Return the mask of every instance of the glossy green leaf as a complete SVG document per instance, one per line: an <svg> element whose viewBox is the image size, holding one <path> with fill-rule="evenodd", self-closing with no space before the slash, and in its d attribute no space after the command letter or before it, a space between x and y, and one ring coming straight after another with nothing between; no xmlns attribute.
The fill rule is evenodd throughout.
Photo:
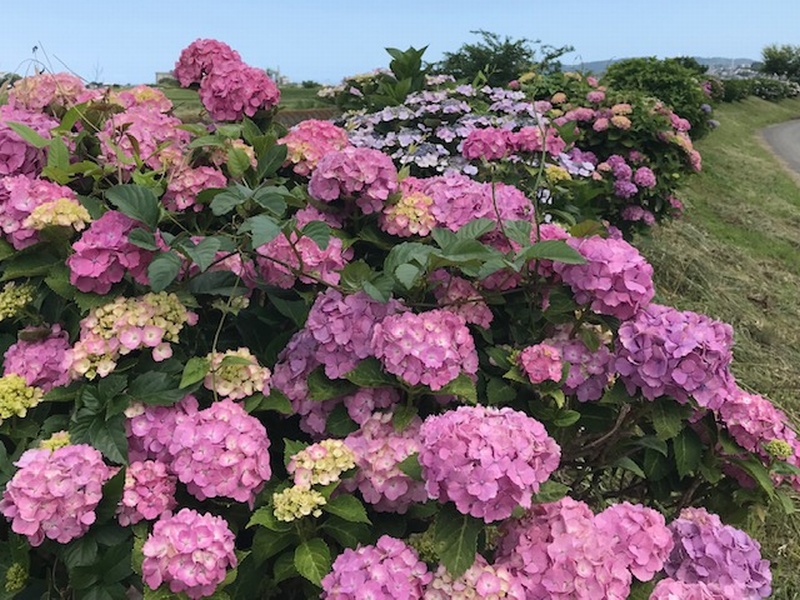
<svg viewBox="0 0 800 600"><path fill-rule="evenodd" d="M351 495L343 494L330 499L326 504L322 506L323 511L336 516L344 520L349 522L371 524L366 512L364 505L355 496Z"/></svg>
<svg viewBox="0 0 800 600"><path fill-rule="evenodd" d="M299 574L316 585L320 587L322 578L331 570L331 558L330 551L326 543L320 538L313 538L300 544L296 549L294 555L294 565Z"/></svg>
<svg viewBox="0 0 800 600"><path fill-rule="evenodd" d="M105 192L106 199L121 212L154 230L158 224L160 216L160 203L153 191L146 187L130 184L115 185Z"/></svg>

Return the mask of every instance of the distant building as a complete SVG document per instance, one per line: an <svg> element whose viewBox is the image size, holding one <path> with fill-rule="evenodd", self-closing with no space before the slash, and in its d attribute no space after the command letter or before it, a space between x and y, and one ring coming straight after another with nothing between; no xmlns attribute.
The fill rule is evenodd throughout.
<svg viewBox="0 0 800 600"><path fill-rule="evenodd" d="M155 72L155 83L158 84L162 83L166 81L172 80L176 79L172 71L166 72Z"/></svg>

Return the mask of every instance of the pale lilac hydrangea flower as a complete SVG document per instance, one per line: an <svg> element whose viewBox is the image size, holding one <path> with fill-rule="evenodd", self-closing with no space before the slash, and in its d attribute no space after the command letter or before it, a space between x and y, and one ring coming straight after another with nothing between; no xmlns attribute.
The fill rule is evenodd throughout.
<svg viewBox="0 0 800 600"><path fill-rule="evenodd" d="M440 415L427 417L421 428L419 460L428 496L441 502L453 501L460 512L490 522L507 519L518 505L530 509L532 496L557 467L560 459L560 449L539 421L508 407L498 409L479 406L463 406Z"/></svg>
<svg viewBox="0 0 800 600"><path fill-rule="evenodd" d="M368 598L372 600L420 600L423 596L424 587L432 580L432 575L413 549L400 540L385 535L378 539L376 545L360 546L355 549L346 548L334 561L331 572L322 579L322 599L333 600L354 600Z"/></svg>
<svg viewBox="0 0 800 600"><path fill-rule="evenodd" d="M528 377L532 384L538 384L548 380L559 382L562 377L563 364L561 358L561 353L559 349L546 343L539 343L525 348L519 355L519 362L523 371Z"/></svg>
<svg viewBox="0 0 800 600"><path fill-rule="evenodd" d="M49 328L44 336L40 338L40 331L34 328L26 328L21 331L18 341L10 346L4 355L3 370L3 376L13 373L22 376L28 385L40 388L46 393L55 387L63 386L69 383L71 379L68 370L64 367L65 354L70 348L67 332L62 330L60 325L56 324Z"/></svg>
<svg viewBox="0 0 800 600"><path fill-rule="evenodd" d="M6 486L0 505L0 511L11 523L11 530L18 534L26 536L33 547L41 545L45 538L65 544L85 534L96 519L95 510L102 498L102 487L115 471L106 465L100 452L87 444L66 445L53 451L46 449L33 449L25 451L14 464L19 468Z"/></svg>
<svg viewBox="0 0 800 600"><path fill-rule="evenodd" d="M182 592L193 600L211 596L226 576L227 569L236 567L235 537L224 519L207 513L201 514L189 508L183 508L177 514L164 517L157 521L143 546L142 578L145 584L151 589L156 590L163 584L167 584L170 591L176 594Z"/></svg>
<svg viewBox="0 0 800 600"><path fill-rule="evenodd" d="M174 509L176 505L175 493L176 489L176 478L168 472L167 465L159 461L132 461L125 471L125 482L122 497L116 511L119 523L124 527L137 523L143 520L154 520Z"/></svg>

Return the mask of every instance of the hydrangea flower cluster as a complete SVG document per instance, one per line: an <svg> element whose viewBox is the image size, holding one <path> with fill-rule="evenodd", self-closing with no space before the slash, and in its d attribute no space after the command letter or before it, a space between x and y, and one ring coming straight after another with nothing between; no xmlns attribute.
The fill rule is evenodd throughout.
<svg viewBox="0 0 800 600"><path fill-rule="evenodd" d="M540 343L525 348L519 355L519 362L522 369L529 379L534 384L538 384L548 380L558 382L562 379L563 364L561 358L561 353L559 349L548 344Z"/></svg>
<svg viewBox="0 0 800 600"><path fill-rule="evenodd" d="M187 167L176 170L168 182L166 191L162 198L162 202L167 210L174 211L182 211L191 209L197 212L202 209L202 205L197 204L197 196L202 190L210 188L224 188L227 184L227 179L221 171L209 166L201 166L196 168Z"/></svg>
<svg viewBox="0 0 800 600"><path fill-rule="evenodd" d="M158 292L132 298L119 297L108 304L93 309L81 322L80 338L67 354L66 359L72 378L86 377L92 379L97 376L104 377L114 370L118 358L138 349L150 348L154 361L163 361L172 355L171 342L177 342L179 334L184 325L195 325L198 318L197 314L187 310L174 293Z"/></svg>
<svg viewBox="0 0 800 600"><path fill-rule="evenodd" d="M149 461L132 461L126 469L123 495L117 510L117 518L123 527L137 523L142 520L153 520L174 509L176 505L175 495L176 487L176 478L168 472L167 467L163 462Z"/></svg>
<svg viewBox="0 0 800 600"><path fill-rule="evenodd" d="M8 94L8 103L12 108L43 112L49 108L66 108L78 102L80 97L86 90L80 78L68 73L45 73L24 77L15 82Z"/></svg>
<svg viewBox="0 0 800 600"><path fill-rule="evenodd" d="M0 176L24 175L30 177L34 177L38 175L46 163L45 151L32 145L27 142L6 123L12 122L20 123L31 128L38 134L46 139L51 139L50 130L58 126L58 121L40 112L31 111L14 108L9 105L0 106Z"/></svg>
<svg viewBox="0 0 800 600"><path fill-rule="evenodd" d="M180 401L170 406L147 405L139 403L132 403L125 413L127 417L125 424L126 434L128 441L128 455L131 462L152 460L170 464L174 457L169 450L176 427L185 420L193 420L199 409L197 401L192 395L187 395Z"/></svg>
<svg viewBox="0 0 800 600"><path fill-rule="evenodd" d="M355 549L346 548L334 561L331 572L322 579L322 599L335 600L353 600L357 598L372 598L376 600L393 600L401 598L405 600L420 600L423 596L424 587L430 583L432 576L424 562L420 561L416 552L400 540L385 535L378 539L376 545L360 546Z"/></svg>
<svg viewBox="0 0 800 600"><path fill-rule="evenodd" d="M313 485L326 485L338 481L342 473L355 467L355 454L342 440L332 439L327 439L311 445L292 456L287 466L288 473L292 475L296 486L308 488Z"/></svg>
<svg viewBox="0 0 800 600"><path fill-rule="evenodd" d="M655 304L651 304L632 319L625 322L619 328L615 345L617 349L615 367L630 394L639 389L645 397L652 400L666 394L684 404L691 395L701 406L713 409L719 409L728 397L732 379L729 369L732 358L733 333L730 325L715 321L704 315Z"/></svg>
<svg viewBox="0 0 800 600"><path fill-rule="evenodd" d="M631 575L626 566L626 558L608 551L603 533L595 525L591 510L583 503L566 497L557 502L536 505L523 519L506 523L502 529L502 534L494 565L507 567L524 587L528 598L547 598L551 600L624 600L630 591Z"/></svg>
<svg viewBox="0 0 800 600"><path fill-rule="evenodd" d="M18 316L21 311L29 304L33 301L34 287L30 284L18 284L14 281L10 281L4 285L3 289L0 293L0 321Z"/></svg>
<svg viewBox="0 0 800 600"><path fill-rule="evenodd" d="M226 398L177 423L167 450L174 457L169 467L186 486L189 492L200 500L216 497L226 497L252 505L256 496L271 475L270 459L268 451L270 443L266 430L259 420L251 416L239 405Z"/></svg>
<svg viewBox="0 0 800 600"><path fill-rule="evenodd" d="M301 122L290 129L286 136L279 139L277 143L287 145L287 164L291 164L293 172L302 176L310 176L321 159L328 153L342 150L350 145L349 139L345 130L327 121L309 119Z"/></svg>
<svg viewBox="0 0 800 600"><path fill-rule="evenodd" d="M174 594L182 592L193 600L212 595L217 587L225 578L227 569L236 567L237 559L234 550L235 538L224 519L207 513L203 514L184 507L177 514L162 518L156 522L142 549L144 556L142 564L143 580L153 591L165 583Z"/></svg>
<svg viewBox="0 0 800 600"><path fill-rule="evenodd" d="M466 323L476 325L485 329L489 327L493 319L493 314L478 290L472 283L465 279L451 274L443 269L438 269L429 275L429 282L437 284L433 289L434 295L440 307L447 309L463 318Z"/></svg>
<svg viewBox="0 0 800 600"><path fill-rule="evenodd" d="M526 600L525 590L508 569L502 566L496 567L488 564L482 556L478 555L474 564L464 573L454 580L445 567L440 565L434 574L432 580L425 589L423 600L499 600L503 599L516 600Z"/></svg>
<svg viewBox="0 0 800 600"><path fill-rule="evenodd" d="M37 387L33 387L27 384L26 379L17 374L11 373L0 377L0 424L13 416L25 417L29 409L38 405L43 396L43 390Z"/></svg>
<svg viewBox="0 0 800 600"><path fill-rule="evenodd" d="M70 445L71 441L69 433L63 430L54 433L47 439L40 442L38 447L41 449L47 449L51 451Z"/></svg>
<svg viewBox="0 0 800 600"><path fill-rule="evenodd" d="M113 98L126 109L137 108L141 108L149 110L154 110L161 113L168 113L173 107L172 103L161 90L145 85L138 85L131 88L119 91Z"/></svg>
<svg viewBox="0 0 800 600"><path fill-rule="evenodd" d="M318 491L303 485L295 485L273 494L273 512L276 519L285 522L290 522L308 516L320 517L322 513L321 507L327 504L326 498Z"/></svg>
<svg viewBox="0 0 800 600"><path fill-rule="evenodd" d="M371 343L373 353L382 363L387 372L398 376L411 385L424 384L436 392L462 373L473 374L477 372L478 360L473 339L462 317L448 310L437 309L418 314L408 312L389 316L375 326Z"/></svg>
<svg viewBox="0 0 800 600"><path fill-rule="evenodd" d="M102 497L102 486L113 474L114 470L106 465L99 451L86 444L64 446L51 452L47 449L32 449L25 451L14 464L19 468L6 486L0 505L0 511L11 523L11 528L15 533L26 536L33 547L40 546L46 537L63 544L82 536L96 520L95 510Z"/></svg>
<svg viewBox="0 0 800 600"><path fill-rule="evenodd" d="M508 155L512 149L513 145L510 131L506 129L494 128L484 128L471 130L462 143L462 154L468 160L482 159L489 161L502 159Z"/></svg>
<svg viewBox="0 0 800 600"><path fill-rule="evenodd" d="M703 582L737 589L740 595L735 597L746 600L755 600L768 597L771 593L771 574L768 561L761 558L760 545L741 530L722 524L718 517L701 508L683 510L678 518L670 524L675 544L664 569L668 576L688 583Z"/></svg>
<svg viewBox="0 0 800 600"><path fill-rule="evenodd" d="M401 237L410 237L415 235L424 236L428 235L437 224L436 220L431 211L434 199L422 192L403 193L396 203L385 206L379 220L380 228L387 233Z"/></svg>
<svg viewBox="0 0 800 600"><path fill-rule="evenodd" d="M182 50L173 72L176 78L182 87L187 87L194 83L200 83L205 75L209 74L217 63L224 62L241 61L240 54L226 44L217 40L209 39L198 39Z"/></svg>
<svg viewBox="0 0 800 600"><path fill-rule="evenodd" d="M152 259L153 253L128 242L128 234L139 225L137 221L118 211L107 212L92 224L72 246L75 252L66 260L70 271L70 283L83 292L106 294L110 292L112 285L121 281L128 272L137 283L147 284L147 267Z"/></svg>
<svg viewBox="0 0 800 600"><path fill-rule="evenodd" d="M560 449L539 421L508 407L499 409L479 406L463 406L440 415L427 417L420 430L420 447L419 460L426 489L430 497L441 502L453 501L461 513L492 522L508 518L517 506L530 507L532 495L559 465Z"/></svg>
<svg viewBox="0 0 800 600"><path fill-rule="evenodd" d="M718 586L713 584L709 585L701 582L689 583L668 578L658 582L648 600L734 600L740 598L740 596L727 596Z"/></svg>
<svg viewBox="0 0 800 600"><path fill-rule="evenodd" d="M391 300L387 303L382 303L372 299L364 292L345 295L334 289L328 289L317 297L309 313L305 327L317 342L314 355L315 359L324 366L326 375L330 378L339 378L356 367L360 361L372 355L371 342L376 324L387 316L399 313L404 308L397 300Z"/></svg>
<svg viewBox="0 0 800 600"><path fill-rule="evenodd" d="M562 327L551 337L541 342L559 350L563 361L569 365L566 378L561 389L567 394L574 394L580 402L594 401L600 399L613 376L614 358L608 347L604 344L600 344L593 352L579 336L573 335L569 327Z"/></svg>
<svg viewBox="0 0 800 600"><path fill-rule="evenodd" d="M624 240L592 236L587 238L568 238L567 243L579 252L586 260L586 264L574 265L563 263L554 263L553 268L573 290L576 302L583 304L588 303L592 311L622 319L629 319L641 308L646 307L655 294L652 279L653 271L652 267L633 246Z"/></svg>
<svg viewBox="0 0 800 600"><path fill-rule="evenodd" d="M233 400L241 400L259 392L269 396L269 384L272 372L266 367L260 366L256 357L246 348L240 348L236 350L229 350L223 353L213 352L208 355L209 371L204 380L204 386L221 396Z"/></svg>
<svg viewBox="0 0 800 600"><path fill-rule="evenodd" d="M428 497L423 483L412 479L397 466L403 461L420 450L419 439L421 422L419 418L415 418L400 432L392 425L392 413L374 413L360 428L345 439L345 444L353 451L358 471L354 477L344 480L340 486L343 490L352 492L358 489L365 501L381 512L392 512L404 514L410 505L417 502L424 502Z"/></svg>
<svg viewBox="0 0 800 600"><path fill-rule="evenodd" d="M37 328L25 328L20 332L18 341L10 346L3 356L3 375L16 374L23 377L27 385L40 388L45 393L56 387L68 384L70 380L69 374L64 365L65 354L70 348L67 332L62 330L58 324L44 330Z"/></svg>
<svg viewBox="0 0 800 600"><path fill-rule="evenodd" d="M263 70L235 60L221 61L215 59L212 69L200 82L199 97L212 119L219 121L230 121L241 120L243 116L252 117L260 110L269 110L280 102L280 92L277 86Z"/></svg>
<svg viewBox="0 0 800 600"><path fill-rule="evenodd" d="M25 222L39 206L52 203L63 198L74 205L79 206L75 193L69 188L44 180L31 178L24 176L16 176L0 178L0 227L6 239L18 250L31 246L39 241L38 229Z"/></svg>
<svg viewBox="0 0 800 600"><path fill-rule="evenodd" d="M655 510L641 505L633 505L626 501L609 507L594 517L595 526L604 534L608 551L625 558L632 575L641 581L649 581L661 570L673 547L672 533L666 525L664 516Z"/></svg>
<svg viewBox="0 0 800 600"><path fill-rule="evenodd" d="M364 148L347 147L341 150L328 153L319 160L310 180L308 190L311 196L320 201L331 202L343 197L348 198L355 198L355 203L365 215L382 211L389 196L398 190L397 171L390 158L380 151Z"/></svg>
<svg viewBox="0 0 800 600"><path fill-rule="evenodd" d="M59 199L36 206L22 223L23 228L39 231L49 227L57 227L70 228L76 231L82 231L91 221L91 217L88 211L76 201L68 198L59 198Z"/></svg>

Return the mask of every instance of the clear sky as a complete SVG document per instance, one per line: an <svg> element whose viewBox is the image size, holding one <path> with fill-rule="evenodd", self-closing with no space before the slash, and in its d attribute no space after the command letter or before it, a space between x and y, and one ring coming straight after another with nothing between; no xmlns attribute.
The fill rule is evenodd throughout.
<svg viewBox="0 0 800 600"><path fill-rule="evenodd" d="M170 71L182 48L198 37L216 38L233 46L251 66L277 68L293 81L312 80L328 83L389 64L383 47L429 47L424 59L438 61L444 52L457 50L463 43L479 39L469 31L483 29L516 39L526 38L557 46L570 44L577 50L563 59L566 63L638 56L713 56L759 59L762 47L773 42L800 45L800 0L569 0L544 2L540 0L449 0L288 0L281 2L265 0L107 0L101 3L94 0L3 0L0 15L0 71L31 72L33 58L49 64L54 71L69 69L86 79L117 83L153 83L155 71Z"/></svg>

